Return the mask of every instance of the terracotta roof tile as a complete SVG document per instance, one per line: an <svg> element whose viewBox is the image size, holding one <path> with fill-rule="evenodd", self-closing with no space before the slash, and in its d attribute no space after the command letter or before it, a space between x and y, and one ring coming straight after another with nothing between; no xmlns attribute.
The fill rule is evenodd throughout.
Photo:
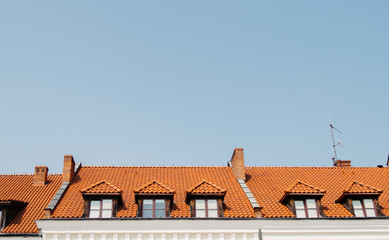
<svg viewBox="0 0 389 240"><path fill-rule="evenodd" d="M122 190L116 187L105 180L102 180L86 188L81 190L82 193L93 194L117 194L122 192Z"/></svg>
<svg viewBox="0 0 389 240"><path fill-rule="evenodd" d="M0 201L13 200L28 203L0 233L39 233L39 231L34 220L43 218L44 214L44 210L60 187L62 182L62 176L57 174L49 174L46 185L44 186L32 186L34 175L0 175Z"/></svg>
<svg viewBox="0 0 389 240"><path fill-rule="evenodd" d="M320 189L302 182L301 181L297 181L294 185L285 192L288 193L294 194L294 193L298 194L302 193L307 194L318 194L325 193L325 190Z"/></svg>
<svg viewBox="0 0 389 240"><path fill-rule="evenodd" d="M189 205L185 202L187 191L201 193L226 192L224 200L225 207L224 214L225 218L250 218L255 217L254 211L244 192L234 177L229 167L81 167L69 188L52 213L52 218L81 218L83 213L83 199L80 190L104 179L122 190L123 204L118 210L117 217L136 217L137 206L134 202L136 193L166 193L175 190L174 201L171 214L172 218L190 217ZM293 213L280 200L286 192L293 194L324 194L321 200L324 210L324 215L328 217L354 217L343 205L335 201L343 194L345 189L353 192L374 193L382 191L378 198L383 213L389 217L389 185L387 179L389 179L389 168L363 168L351 167L347 168L327 167L246 167L247 179L246 183L262 209L263 217L268 218L280 217L281 218L294 217Z"/></svg>
<svg viewBox="0 0 389 240"><path fill-rule="evenodd" d="M377 189L364 184L362 184L354 181L352 182L351 182L349 186L347 186L344 190L345 193L351 193L355 194L362 193L370 193L377 194L382 193L382 190Z"/></svg>
<svg viewBox="0 0 389 240"><path fill-rule="evenodd" d="M134 190L135 193L155 194L173 194L174 192L174 190L173 190L161 183L155 180L153 180L149 182Z"/></svg>
<svg viewBox="0 0 389 240"><path fill-rule="evenodd" d="M223 215L227 218L251 218L255 217L254 211L242 188L236 180L229 167L90 167L82 166L74 178L68 189L52 213L51 217L56 218L81 218L84 210L84 205L81 190L86 188L90 185L105 179L118 188L122 189L122 195L123 205L120 206L117 212L117 217L136 217L137 213L137 205L134 203L136 192L133 191L159 192L163 189L170 189L170 191L175 191L174 198L174 203L172 207L171 216L174 218L191 217L189 206L185 201L187 195L186 191L205 179L222 189L226 190L226 194L224 200L225 210ZM154 190L153 185L158 187Z"/></svg>
<svg viewBox="0 0 389 240"><path fill-rule="evenodd" d="M347 168L329 167L247 167L246 172L248 179L246 183L250 189L262 209L263 216L267 218L282 217L293 217L292 213L286 206L279 202L285 193L285 189L294 190L290 187L296 185L296 181L307 183L311 186L320 190L325 191L325 193L321 200L324 210L324 215L328 217L354 217L344 206L336 202L336 200L343 195L346 188L354 187L363 188L355 184L350 187L350 182L364 183L367 186L378 191L382 188L382 193L378 198L378 202L383 209L382 212L389 217L389 185L387 179L389 179L389 168L363 167L351 167ZM356 191L370 192L373 190L362 189ZM298 189L305 188L301 186Z"/></svg>
<svg viewBox="0 0 389 240"><path fill-rule="evenodd" d="M211 183L206 180L204 180L202 181L186 191L187 193L198 194L209 194L211 193L222 194L226 193L226 190L219 187L214 184Z"/></svg>

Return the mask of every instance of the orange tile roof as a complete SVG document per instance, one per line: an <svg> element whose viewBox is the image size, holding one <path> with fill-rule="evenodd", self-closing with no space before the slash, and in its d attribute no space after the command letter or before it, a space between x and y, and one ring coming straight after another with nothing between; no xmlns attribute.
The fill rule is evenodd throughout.
<svg viewBox="0 0 389 240"><path fill-rule="evenodd" d="M349 186L349 182L360 182L383 190L381 195L377 198L384 214L389 217L389 168L365 167L351 167L347 168L331 167L246 167L247 180L246 184L253 194L258 203L262 208L262 213L265 218L284 217L294 217L293 213L284 205L279 201L285 193L298 180L305 183L308 183L318 189L325 191L325 193L321 200L324 210L324 215L328 217L354 217L342 204L334 202L344 193L344 189Z"/></svg>
<svg viewBox="0 0 389 240"><path fill-rule="evenodd" d="M123 204L119 208L116 215L118 217L136 217L137 213L137 206L135 203L135 194L134 189L140 191L145 183L157 181L163 186L175 191L173 199L174 203L172 208L171 215L174 218L191 217L189 206L185 201L187 195L186 191L205 179L226 190L224 201L225 208L224 213L225 218L251 218L255 217L254 211L242 188L236 180L229 167L90 167L82 166L75 176L69 187L53 212L51 218L81 218L84 211L84 206L81 189L84 189L94 183L105 179L122 190L122 196Z"/></svg>
<svg viewBox="0 0 389 240"><path fill-rule="evenodd" d="M302 182L301 181L297 181L295 184L286 191L286 193L295 194L302 194L300 193L307 194L320 194L325 193L325 190L320 189Z"/></svg>
<svg viewBox="0 0 389 240"><path fill-rule="evenodd" d="M44 186L32 186L34 175L0 175L0 201L12 200L27 203L26 207L21 210L13 219L0 233L40 233L34 221L43 218L44 214L44 209L50 202L53 197L60 187L62 182L62 176L58 174L49 174L46 185Z"/></svg>
<svg viewBox="0 0 389 240"><path fill-rule="evenodd" d="M102 180L86 188L81 190L82 193L91 194L117 194L122 192L122 190L116 187L105 180Z"/></svg>
<svg viewBox="0 0 389 240"><path fill-rule="evenodd" d="M186 191L187 193L198 194L209 194L211 193L222 194L226 193L226 190L219 187L214 184L211 183L206 180L204 180L202 181Z"/></svg>
<svg viewBox="0 0 389 240"><path fill-rule="evenodd" d="M364 184L362 184L354 181L352 182L351 182L349 186L344 189L344 192L347 193L357 194L360 193L368 193L377 194L382 193L382 190L377 189Z"/></svg>
<svg viewBox="0 0 389 240"><path fill-rule="evenodd" d="M146 184L134 190L135 193L155 194L173 194L174 192L174 190L173 190L161 183L155 180L152 180Z"/></svg>

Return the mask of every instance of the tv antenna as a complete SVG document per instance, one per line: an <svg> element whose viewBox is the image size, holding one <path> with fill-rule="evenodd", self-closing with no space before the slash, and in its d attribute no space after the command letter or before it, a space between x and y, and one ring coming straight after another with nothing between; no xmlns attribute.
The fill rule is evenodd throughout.
<svg viewBox="0 0 389 240"><path fill-rule="evenodd" d="M336 150L336 145L340 145L343 146L339 140L338 143L335 144L334 136L333 131L334 129L341 134L343 133L338 130L338 129L333 126L331 120L330 123L331 133L333 145L334 155L333 159L332 157L334 167L337 160L338 160Z"/></svg>

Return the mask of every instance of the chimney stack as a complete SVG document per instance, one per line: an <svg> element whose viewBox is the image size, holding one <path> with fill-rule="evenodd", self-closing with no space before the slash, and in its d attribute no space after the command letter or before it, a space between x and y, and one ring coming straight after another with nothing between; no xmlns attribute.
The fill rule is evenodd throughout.
<svg viewBox="0 0 389 240"><path fill-rule="evenodd" d="M34 179L32 185L33 186L44 186L46 184L48 171L49 170L47 166L36 166L35 169L34 175Z"/></svg>
<svg viewBox="0 0 389 240"><path fill-rule="evenodd" d="M63 174L62 176L63 182L71 182L71 179L72 181L74 175L75 163L72 155L66 155L64 157L64 161Z"/></svg>
<svg viewBox="0 0 389 240"><path fill-rule="evenodd" d="M334 166L339 167L351 167L351 160L337 160L335 164L334 165Z"/></svg>
<svg viewBox="0 0 389 240"><path fill-rule="evenodd" d="M245 174L244 157L243 152L243 148L235 148L231 160L231 168L234 175L238 180L246 180Z"/></svg>

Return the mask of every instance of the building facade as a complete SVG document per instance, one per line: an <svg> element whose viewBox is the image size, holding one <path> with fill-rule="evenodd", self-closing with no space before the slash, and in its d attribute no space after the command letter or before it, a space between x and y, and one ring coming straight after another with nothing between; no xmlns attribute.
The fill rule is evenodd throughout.
<svg viewBox="0 0 389 240"><path fill-rule="evenodd" d="M102 167L77 165L71 155L65 155L63 174L56 177L63 181L58 181L44 203L36 211L41 214L33 217L36 223L31 226L34 236L49 240L70 239L88 240L155 239L189 240L212 239L341 239L389 239L389 173L388 167L352 167L349 161L338 161L333 167L245 167L243 149L236 148L227 167ZM17 223L13 219L3 230L9 229ZM41 188L45 188L54 182L45 180ZM25 207L22 213L27 214ZM35 189L32 182L30 188Z"/></svg>

